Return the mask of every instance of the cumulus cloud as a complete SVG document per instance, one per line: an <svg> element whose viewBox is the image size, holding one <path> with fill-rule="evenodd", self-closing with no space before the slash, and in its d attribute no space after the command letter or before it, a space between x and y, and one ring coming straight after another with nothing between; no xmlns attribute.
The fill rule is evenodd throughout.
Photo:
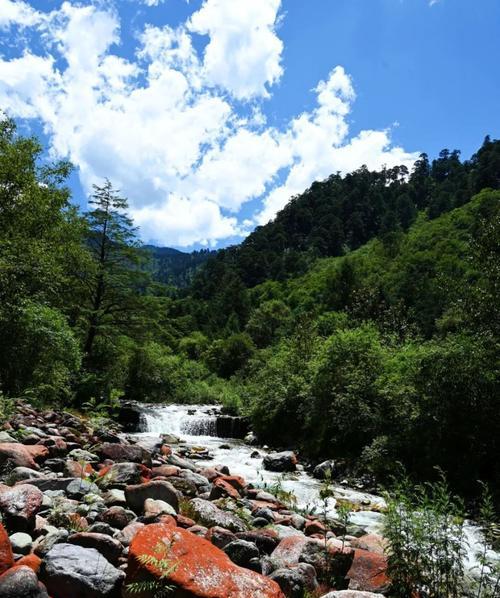
<svg viewBox="0 0 500 598"><path fill-rule="evenodd" d="M135 55L120 56L121 24L117 11L65 1L59 9L41 15L24 3L0 0L0 7L9 7L1 23L30 27L32 35L18 57L0 58L0 104L13 116L40 120L49 136L52 155L71 159L77 166L83 189L90 192L92 184L108 176L130 201L131 212L145 240L187 247L195 243L213 244L236 235L244 235L254 224L267 222L295 194L301 192L313 182L339 170L345 173L363 164L375 168L385 164L411 164L417 156L391 144L389 131L365 131L350 139L348 119L355 96L352 79L339 65L314 90L316 106L279 128L266 124L265 99L283 74L281 59L283 45L276 32L280 0L255 0L243 4L228 0L205 0L200 9L178 27L146 25L138 35ZM253 217L240 222L238 215L244 203L257 199L262 201ZM208 35L208 41L201 53L196 50L194 35Z"/></svg>

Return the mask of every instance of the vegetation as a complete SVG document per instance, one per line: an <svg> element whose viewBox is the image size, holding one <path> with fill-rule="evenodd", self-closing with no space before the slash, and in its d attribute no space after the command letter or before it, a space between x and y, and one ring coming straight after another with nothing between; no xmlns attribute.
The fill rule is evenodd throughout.
<svg viewBox="0 0 500 598"><path fill-rule="evenodd" d="M86 407L100 416L115 406L118 397L144 401L223 402L230 411L248 415L262 440L274 445L293 445L312 458L328 457L343 460L351 470L367 471L382 479L392 475L395 461L402 461L411 475L424 480L435 479L435 465L445 470L452 487L463 494L472 493L477 479L488 481L496 501L500 492L500 464L491 456L499 453L500 421L497 416L499 391L500 189L500 142L488 138L471 160L461 161L459 152L445 150L432 162L423 154L413 169L395 168L372 172L365 168L346 175L335 174L292 199L274 221L256 230L239 246L194 256L170 278L157 261L176 253L142 248L127 213L127 202L108 180L95 188L86 214L72 206L65 182L72 168L66 163L49 164L41 160L42 148L36 139L19 136L11 120L0 122L0 391L0 411L8 413L11 398L23 396L61 406Z"/></svg>

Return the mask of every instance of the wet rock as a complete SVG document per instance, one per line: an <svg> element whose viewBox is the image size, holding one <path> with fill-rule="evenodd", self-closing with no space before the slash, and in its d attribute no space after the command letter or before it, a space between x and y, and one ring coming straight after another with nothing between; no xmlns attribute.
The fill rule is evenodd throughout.
<svg viewBox="0 0 500 598"><path fill-rule="evenodd" d="M43 497L42 492L37 488L29 484L19 484L12 487L0 485L0 511L2 512L7 528L11 531L29 531L34 529L36 521L35 517L42 505Z"/></svg>
<svg viewBox="0 0 500 598"><path fill-rule="evenodd" d="M151 499L164 501L171 505L177 513L179 509L179 500L181 496L179 492L170 482L164 481L157 481L155 480L144 484L128 486L125 489L125 496L129 507L138 513L143 511L145 499Z"/></svg>
<svg viewBox="0 0 500 598"><path fill-rule="evenodd" d="M302 598L307 593L317 592L318 584L314 567L305 563L300 563L291 567L279 569L270 574L269 578L276 581L287 598Z"/></svg>
<svg viewBox="0 0 500 598"><path fill-rule="evenodd" d="M42 565L41 577L53 598L111 598L117 597L125 574L113 566L94 548L86 548L71 544L56 544L46 555Z"/></svg>
<svg viewBox="0 0 500 598"><path fill-rule="evenodd" d="M16 566L11 569L0 576L0 598L48 598L48 594L43 585L39 583L36 573L30 567L24 566Z"/></svg>
<svg viewBox="0 0 500 598"><path fill-rule="evenodd" d="M295 454L291 451L285 451L277 453L270 453L266 455L263 460L263 466L266 470L278 472L291 472L296 470L297 460Z"/></svg>
<svg viewBox="0 0 500 598"><path fill-rule="evenodd" d="M168 578L179 588L179 593L194 598L283 598L283 594L276 583L255 572L239 567L233 563L225 553L204 539L196 536L185 530L164 524L154 524L139 531L130 547L127 583L139 580L145 571L157 578L161 574L153 564L141 564L138 559L143 554L154 556L154 546L161 542L165 543L168 558L177 564ZM143 598L151 598L152 594L146 594ZM126 590L123 595L128 598Z"/></svg>
<svg viewBox="0 0 500 598"><path fill-rule="evenodd" d="M33 541L32 537L30 535L23 532L16 532L9 537L14 554L25 555L30 553L32 547Z"/></svg>
<svg viewBox="0 0 500 598"><path fill-rule="evenodd" d="M8 535L3 525L0 522L0 574L4 573L8 569L13 566L14 562L12 549Z"/></svg>
<svg viewBox="0 0 500 598"><path fill-rule="evenodd" d="M218 526L229 530L235 533L245 531L246 527L245 523L237 516L232 513L222 510L212 503L202 499L197 498L190 501L196 520L208 527Z"/></svg>
<svg viewBox="0 0 500 598"><path fill-rule="evenodd" d="M111 564L116 564L122 553L123 548L121 544L117 539L113 538L108 535L99 533L80 532L70 536L68 539L68 543L73 544L87 548L94 548L108 560Z"/></svg>

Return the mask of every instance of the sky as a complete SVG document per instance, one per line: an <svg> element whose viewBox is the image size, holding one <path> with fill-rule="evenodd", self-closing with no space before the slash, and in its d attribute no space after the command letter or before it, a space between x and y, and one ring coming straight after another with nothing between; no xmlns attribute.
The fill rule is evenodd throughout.
<svg viewBox="0 0 500 598"><path fill-rule="evenodd" d="M15 119L22 133L40 135L46 149L45 160L68 159L76 166L70 180L74 201L84 208L92 187L107 178L129 199L130 212L145 242L189 250L202 247L221 247L240 241L257 225L268 223L293 195L335 172L347 173L365 164L372 169L404 163L409 169L422 151L434 158L442 148L460 149L466 159L480 146L486 134L500 138L500 0L108 0L104 1L0 0L0 109Z"/></svg>

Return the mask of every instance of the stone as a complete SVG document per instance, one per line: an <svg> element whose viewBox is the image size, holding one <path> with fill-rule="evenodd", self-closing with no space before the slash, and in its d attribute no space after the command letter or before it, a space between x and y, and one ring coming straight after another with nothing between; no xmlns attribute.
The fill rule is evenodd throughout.
<svg viewBox="0 0 500 598"><path fill-rule="evenodd" d="M135 513L120 506L113 506L108 509L102 513L99 517L102 522L106 523L112 527L120 530L124 528L136 518Z"/></svg>
<svg viewBox="0 0 500 598"><path fill-rule="evenodd" d="M206 534L205 538L220 549L224 549L225 546L237 539L235 535L228 530L218 526L213 526L215 527L210 528Z"/></svg>
<svg viewBox="0 0 500 598"><path fill-rule="evenodd" d="M159 477L163 477L178 476L181 471L179 467L172 465L162 465L157 467L153 467L151 471L152 475L152 478ZM189 469L185 471L190 471ZM205 482L206 485L206 479Z"/></svg>
<svg viewBox="0 0 500 598"><path fill-rule="evenodd" d="M307 593L311 593L316 592L319 586L316 576L316 572L313 566L305 563L298 563L300 564L285 568L279 569L271 573L268 577L278 584L287 598L302 598Z"/></svg>
<svg viewBox="0 0 500 598"><path fill-rule="evenodd" d="M30 531L34 529L36 522L36 515L42 506L43 496L42 492L34 486L29 484L19 484L12 487L0 485L0 510L3 514L5 523L8 529L13 532L18 531Z"/></svg>
<svg viewBox="0 0 500 598"><path fill-rule="evenodd" d="M0 576L0 598L48 598L47 592L43 585L39 583L36 573L30 567L24 566L15 566Z"/></svg>
<svg viewBox="0 0 500 598"><path fill-rule="evenodd" d="M96 454L79 448L71 450L67 456L73 460L81 462L85 462L89 464L94 465L99 463L99 458Z"/></svg>
<svg viewBox="0 0 500 598"><path fill-rule="evenodd" d="M73 544L87 548L94 548L108 560L111 564L116 564L123 551L123 548L121 544L117 539L105 534L84 532L80 532L70 536L68 539L68 543Z"/></svg>
<svg viewBox="0 0 500 598"><path fill-rule="evenodd" d="M384 598L384 596L380 594L376 594L371 592L351 590L342 590L340 591L334 591L329 593L322 596L322 598Z"/></svg>
<svg viewBox="0 0 500 598"><path fill-rule="evenodd" d="M16 567L21 566L26 566L33 570L37 575L41 566L42 560L37 555L33 554L28 555L24 556L17 560L15 565Z"/></svg>
<svg viewBox="0 0 500 598"><path fill-rule="evenodd" d="M235 533L246 531L246 524L237 516L232 513L221 510L211 502L198 498L189 501L195 515L195 519L207 527L211 527L218 526L229 530Z"/></svg>
<svg viewBox="0 0 500 598"><path fill-rule="evenodd" d="M354 549L354 559L347 575L350 581L348 588L351 590L362 590L377 593L385 592L390 586L390 582L387 573L387 561L386 556L360 549Z"/></svg>
<svg viewBox="0 0 500 598"><path fill-rule="evenodd" d="M157 556L154 548L162 541L165 545L165 557L176 563L168 578L178 589L179 595L195 598L284 598L283 594L276 583L255 572L239 567L233 563L225 553L206 540L192 534L186 530L162 523L147 526L138 532L130 547L127 576L124 594L125 598L133 596L126 591L127 584L141 579L146 572L154 577L158 578L160 573L153 563L147 564L138 560L143 555ZM152 598L153 593L145 593L142 598Z"/></svg>
<svg viewBox="0 0 500 598"><path fill-rule="evenodd" d="M170 465L178 466L180 469L187 469L196 472L197 466L193 462L173 454L170 454L167 459Z"/></svg>
<svg viewBox="0 0 500 598"><path fill-rule="evenodd" d="M102 498L106 506L126 506L126 500L124 491L120 489L113 488L108 490L102 494Z"/></svg>
<svg viewBox="0 0 500 598"><path fill-rule="evenodd" d="M335 544L327 544L325 549L325 545L323 541L312 541L305 544L301 551L299 558L299 562L303 562L313 566L320 581L327 582L332 576L338 579L344 579L353 562L354 552L351 548L347 547L342 548L342 542L339 546ZM347 588L347 583L345 585L336 589L342 589Z"/></svg>
<svg viewBox="0 0 500 598"><path fill-rule="evenodd" d="M7 463L11 463L15 466L26 467L35 470L39 468L37 461L41 461L48 456L49 452L47 448L39 445L25 445L18 443L4 443L0 443L0 468L4 468Z"/></svg>
<svg viewBox="0 0 500 598"><path fill-rule="evenodd" d="M315 466L313 470L313 477L320 479L333 478L336 471L336 466L334 460L327 460L322 462Z"/></svg>
<svg viewBox="0 0 500 598"><path fill-rule="evenodd" d="M255 544L251 542L241 539L233 541L226 545L223 550L228 555L232 562L241 567L250 568L250 565L253 559L258 559L260 555L259 550Z"/></svg>
<svg viewBox="0 0 500 598"><path fill-rule="evenodd" d="M236 500L240 498L239 492L230 484L221 477L214 480L209 496L209 500L215 500L226 497L232 498Z"/></svg>
<svg viewBox="0 0 500 598"><path fill-rule="evenodd" d="M34 549L34 553L41 558L44 558L47 553L57 544L66 542L69 535L68 531L64 529L54 531L45 536L37 539Z"/></svg>
<svg viewBox="0 0 500 598"><path fill-rule="evenodd" d="M151 454L140 446L112 443L107 442L99 446L98 453L101 459L108 459L113 461L116 463L120 462L131 463L141 463L150 466L151 464Z"/></svg>
<svg viewBox="0 0 500 598"><path fill-rule="evenodd" d="M127 546L131 543L136 534L141 528L145 527L145 523L134 521L125 527L116 534L115 533L115 537L122 545Z"/></svg>
<svg viewBox="0 0 500 598"><path fill-rule="evenodd" d="M30 535L23 532L16 532L9 537L14 554L26 555L30 553L32 547L33 541L32 537Z"/></svg>
<svg viewBox="0 0 500 598"><path fill-rule="evenodd" d="M94 548L88 548L67 543L55 545L46 555L42 565L41 578L45 583L50 594L54 598L104 598L114 598L119 596L119 592L124 578L124 573L116 568L110 563Z"/></svg>
<svg viewBox="0 0 500 598"><path fill-rule="evenodd" d="M149 474L149 470L139 463L120 462L122 463L115 463L110 466L104 468L99 472L100 486L109 487L136 484L140 483L146 472Z"/></svg>
<svg viewBox="0 0 500 598"><path fill-rule="evenodd" d="M76 478L69 483L66 488L66 493L69 497L79 499L83 498L86 495L91 493L94 494L98 494L100 491L98 487L93 483L87 480L79 478Z"/></svg>
<svg viewBox="0 0 500 598"><path fill-rule="evenodd" d="M264 469L277 472L291 472L296 470L297 460L295 454L291 451L284 451L277 453L270 453L264 456L263 463Z"/></svg>
<svg viewBox="0 0 500 598"><path fill-rule="evenodd" d="M0 574L4 573L8 569L13 566L14 562L12 549L8 535L2 523L0 523Z"/></svg>
<svg viewBox="0 0 500 598"><path fill-rule="evenodd" d="M253 530L235 534L238 539L243 539L251 542L255 544L261 553L270 555L280 542L275 532L271 529L264 530Z"/></svg>
<svg viewBox="0 0 500 598"><path fill-rule="evenodd" d="M177 514L175 510L171 505L166 502L161 500L158 500L147 498L144 503L144 516L150 518L159 516L165 514L175 516Z"/></svg>
<svg viewBox="0 0 500 598"><path fill-rule="evenodd" d="M0 434L0 443L17 443L17 440L13 437L7 432L1 429Z"/></svg>
<svg viewBox="0 0 500 598"><path fill-rule="evenodd" d="M382 555L385 553L385 547L387 543L385 539L381 536L376 534L366 534L358 538L353 539L350 543L353 548L357 548L365 550L376 553Z"/></svg>
<svg viewBox="0 0 500 598"><path fill-rule="evenodd" d="M15 467L9 474L9 484L14 484L20 481L36 478L45 478L45 474L39 471L30 468L24 467Z"/></svg>
<svg viewBox="0 0 500 598"><path fill-rule="evenodd" d="M128 486L125 489L125 496L127 501L127 505L133 510L138 513L143 511L145 500L149 498L164 501L171 505L177 513L179 509L179 504L180 494L172 484L166 481L153 480L153 481L143 484Z"/></svg>

